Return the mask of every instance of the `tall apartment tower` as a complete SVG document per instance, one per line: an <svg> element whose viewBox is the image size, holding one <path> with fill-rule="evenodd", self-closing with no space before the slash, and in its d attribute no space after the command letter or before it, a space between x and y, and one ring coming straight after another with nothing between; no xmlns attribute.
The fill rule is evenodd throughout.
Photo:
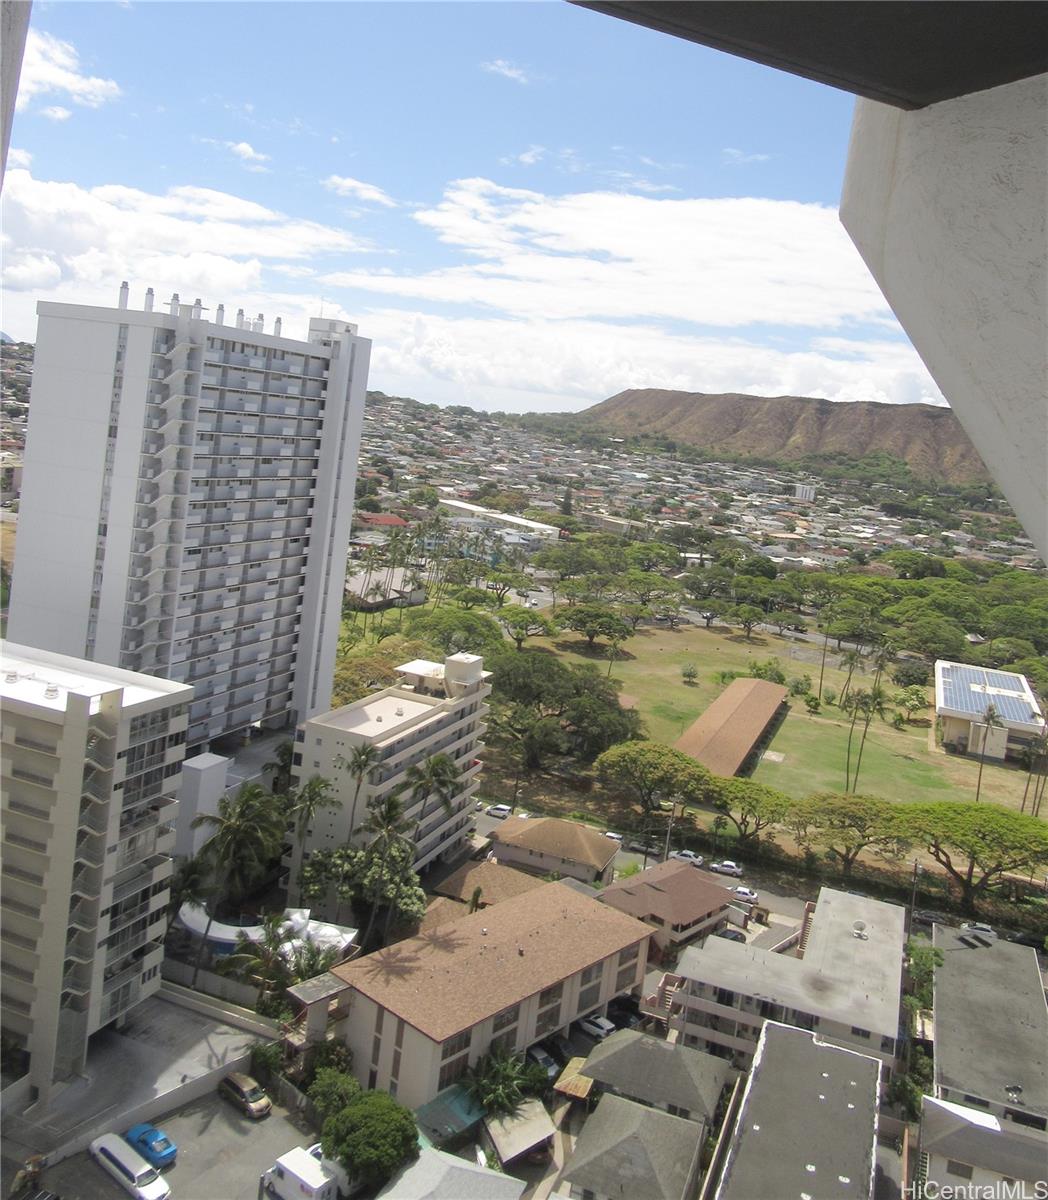
<svg viewBox="0 0 1048 1200"><path fill-rule="evenodd" d="M171 823L185 745L191 687L8 642L0 656L0 698L2 702L2 897L0 901L0 966L3 1032L28 1054L28 1074L37 1099L47 1101L53 1082L84 1069L89 1036L159 989L172 861L168 854L175 837Z"/></svg>
<svg viewBox="0 0 1048 1200"><path fill-rule="evenodd" d="M306 343L282 336L279 318L266 334L262 317L225 324L223 306L207 321L199 300L184 305L175 294L163 312L154 310L151 288L142 311L129 309L126 283L116 309L41 302L9 625L9 636L22 643L194 685L187 739L192 746L257 723L276 728L329 708L370 348L348 322L312 319Z"/></svg>
<svg viewBox="0 0 1048 1200"><path fill-rule="evenodd" d="M302 842L296 838L287 858L289 902L298 903L300 866L313 852L366 843L367 837L357 832L367 817L367 803L395 792L401 793L405 818L413 821L414 869L419 872L438 860L447 862L461 854L472 831L473 796L478 786L488 705L491 672L484 671L482 657L458 652L439 663L419 659L397 667L400 683L305 722L296 733L293 780L297 787L316 774L332 782L337 806L318 808ZM435 796L416 797L403 790L410 767L422 764L440 752L452 759L459 772L457 788L446 806ZM374 767L358 780L350 769L354 749L366 746L375 751ZM320 914L331 916L324 904L313 904Z"/></svg>

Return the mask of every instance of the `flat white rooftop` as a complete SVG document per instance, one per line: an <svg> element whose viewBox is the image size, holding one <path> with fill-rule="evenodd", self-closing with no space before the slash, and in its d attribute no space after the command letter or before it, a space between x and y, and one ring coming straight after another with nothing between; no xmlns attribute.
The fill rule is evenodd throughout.
<svg viewBox="0 0 1048 1200"><path fill-rule="evenodd" d="M190 699L194 689L190 686L103 664L7 642L0 653L0 699L29 703L56 711L66 711L69 694L96 698L118 689L123 689L122 707L126 707L161 699ZM91 711L98 711L95 703Z"/></svg>
<svg viewBox="0 0 1048 1200"><path fill-rule="evenodd" d="M368 738L384 738L395 734L400 728L414 724L419 717L433 713L435 706L433 701L427 702L413 697L402 689L395 688L311 719L327 727L359 735Z"/></svg>
<svg viewBox="0 0 1048 1200"><path fill-rule="evenodd" d="M683 952L677 971L681 975L848 1025L860 1027L878 1035L896 1037L898 1029L904 935L904 910L898 906L823 887L820 893L803 959L712 937L700 948L690 947Z"/></svg>
<svg viewBox="0 0 1048 1200"><path fill-rule="evenodd" d="M403 674L407 674L437 679L443 679L445 672L445 663L439 663L428 660L412 660L412 661L397 667L396 672Z"/></svg>

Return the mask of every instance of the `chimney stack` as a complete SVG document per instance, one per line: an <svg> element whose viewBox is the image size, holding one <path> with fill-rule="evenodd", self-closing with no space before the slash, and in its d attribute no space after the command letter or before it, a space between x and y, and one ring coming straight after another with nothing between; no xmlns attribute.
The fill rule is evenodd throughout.
<svg viewBox="0 0 1048 1200"><path fill-rule="evenodd" d="M128 306L129 290L129 286L127 281L123 281L120 286L118 305L119 309L126 310Z"/></svg>
<svg viewBox="0 0 1048 1200"><path fill-rule="evenodd" d="M154 302L154 292L152 287L148 287L146 292L145 299L144 311L149 312L153 312Z"/></svg>
<svg viewBox="0 0 1048 1200"><path fill-rule="evenodd" d="M170 315L178 315L179 301L179 294L176 292L172 294L169 306Z"/></svg>
<svg viewBox="0 0 1048 1200"><path fill-rule="evenodd" d="M220 325L224 324L224 304L220 303L217 307L216 312L216 323Z"/></svg>

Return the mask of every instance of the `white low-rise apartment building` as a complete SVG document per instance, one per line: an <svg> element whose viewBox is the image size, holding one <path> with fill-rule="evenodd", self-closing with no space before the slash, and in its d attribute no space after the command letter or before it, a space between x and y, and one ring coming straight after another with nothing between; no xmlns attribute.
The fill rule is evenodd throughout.
<svg viewBox="0 0 1048 1200"><path fill-rule="evenodd" d="M344 985L341 993L318 989L317 1014L322 1028L333 998L340 1017L334 1031L353 1051L353 1071L363 1086L388 1090L409 1108L416 1108L461 1079L468 1069L493 1049L516 1054L585 1015L604 1012L611 997L636 990L644 978L650 929L633 918L617 912L557 881L441 927L438 936L424 934L332 969L326 979Z"/></svg>
<svg viewBox="0 0 1048 1200"><path fill-rule="evenodd" d="M370 345L348 322L313 318L305 341L284 336L279 318L267 332L262 317L225 323L222 305L209 321L199 300L154 308L151 288L143 310L130 308L125 284L116 308L41 302L39 316L8 634L21 643L194 685L187 740L191 746L256 725L280 728L330 707Z"/></svg>
<svg viewBox="0 0 1048 1200"><path fill-rule="evenodd" d="M27 1053L31 1097L46 1101L54 1082L83 1070L90 1036L159 988L174 833L172 826L192 692L188 686L7 642L0 659L0 696L2 700L2 794L3 844L0 955L3 983L3 1033Z"/></svg>
<svg viewBox="0 0 1048 1200"><path fill-rule="evenodd" d="M367 836L356 833L367 817L368 802L405 787L408 770L443 752L459 769L459 785L447 808L434 795L414 800L406 790L401 793L406 818L415 820L416 872L437 860L448 861L459 854L471 831L472 797L478 785L490 686L481 656L459 653L448 656L443 663L416 659L397 668L400 682L353 703L312 718L297 730L292 785L297 786L317 775L333 783L338 806L317 810L303 843L296 839L288 857L290 902L297 903L299 874L303 859L318 851L365 844ZM350 771L352 751L361 746L372 746L379 756L375 767L359 780Z"/></svg>
<svg viewBox="0 0 1048 1200"><path fill-rule="evenodd" d="M647 1010L664 1018L685 1044L724 1057L743 1070L750 1066L765 1021L776 1021L817 1033L821 1040L868 1054L893 1069L899 1044L902 971L905 936L903 907L824 887L813 910L808 909L797 949L783 953L713 937L702 946L685 948L674 973L663 976L657 993L645 1001Z"/></svg>

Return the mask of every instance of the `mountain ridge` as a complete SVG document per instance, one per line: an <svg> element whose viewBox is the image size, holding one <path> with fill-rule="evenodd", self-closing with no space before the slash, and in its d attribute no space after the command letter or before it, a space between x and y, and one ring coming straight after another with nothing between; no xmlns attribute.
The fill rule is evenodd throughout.
<svg viewBox="0 0 1048 1200"><path fill-rule="evenodd" d="M856 459L880 451L905 461L916 476L953 483L990 479L988 470L950 409L925 404L897 405L871 401L841 402L798 396L761 397L739 393L714 394L656 389L627 389L577 414L577 419L614 433L659 435L710 452L752 458L796 460L819 455L840 455Z"/></svg>

